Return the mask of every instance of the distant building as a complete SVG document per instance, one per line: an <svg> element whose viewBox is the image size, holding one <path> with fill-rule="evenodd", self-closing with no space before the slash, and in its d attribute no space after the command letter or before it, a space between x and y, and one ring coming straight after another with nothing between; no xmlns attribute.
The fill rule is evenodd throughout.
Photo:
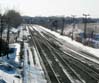
<svg viewBox="0 0 99 83"><path fill-rule="evenodd" d="M86 33L87 38L91 38L94 40L99 41L99 33L94 33L92 38L91 36L93 34L89 33ZM78 34L81 36L79 37L84 38L84 32L82 32Z"/></svg>
<svg viewBox="0 0 99 83"><path fill-rule="evenodd" d="M86 39L87 45L97 48L99 48L99 33L95 33L94 32L92 37L91 35L93 34L90 33L86 33L87 38ZM84 38L84 32L80 32L82 33L79 33L80 38L83 40ZM82 42L83 42L84 41L82 41Z"/></svg>

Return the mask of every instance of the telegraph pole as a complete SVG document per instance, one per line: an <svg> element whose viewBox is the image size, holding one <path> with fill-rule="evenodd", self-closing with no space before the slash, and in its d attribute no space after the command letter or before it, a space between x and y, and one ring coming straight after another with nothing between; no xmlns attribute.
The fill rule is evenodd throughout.
<svg viewBox="0 0 99 83"><path fill-rule="evenodd" d="M2 31L1 22L2 17L0 13L0 35L2 40L2 36L1 31Z"/></svg>
<svg viewBox="0 0 99 83"><path fill-rule="evenodd" d="M1 26L1 17L2 17L0 13L0 31L2 27ZM2 36L1 38L1 46L2 44ZM0 51L0 57L2 54L0 49ZM0 46L0 48L1 48L1 47Z"/></svg>
<svg viewBox="0 0 99 83"><path fill-rule="evenodd" d="M9 24L10 20L9 18L10 17L6 18L7 25L6 25L8 30L7 31L7 42L9 46L10 33L10 22ZM7 59L9 59L8 52L7 54Z"/></svg>
<svg viewBox="0 0 99 83"><path fill-rule="evenodd" d="M4 16L0 15L0 35L2 40L2 35L3 23L3 17Z"/></svg>
<svg viewBox="0 0 99 83"><path fill-rule="evenodd" d="M1 34L0 35L2 40L2 34L5 27L5 18L2 16L1 15L0 22L0 32Z"/></svg>
<svg viewBox="0 0 99 83"><path fill-rule="evenodd" d="M84 38L86 38L86 34L87 22L87 17L91 15L88 14L83 14L84 18Z"/></svg>
<svg viewBox="0 0 99 83"><path fill-rule="evenodd" d="M61 35L63 35L64 27L65 22L65 18L63 16L62 18L62 26Z"/></svg>
<svg viewBox="0 0 99 83"><path fill-rule="evenodd" d="M72 41L74 39L73 32L74 34L75 24L75 16L77 15L71 15L73 20L73 24L72 33Z"/></svg>

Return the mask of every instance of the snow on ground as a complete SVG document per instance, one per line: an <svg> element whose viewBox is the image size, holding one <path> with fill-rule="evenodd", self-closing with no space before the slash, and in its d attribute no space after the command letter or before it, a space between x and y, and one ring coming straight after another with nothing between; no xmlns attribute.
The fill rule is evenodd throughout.
<svg viewBox="0 0 99 83"><path fill-rule="evenodd" d="M40 63L38 54L34 46L29 47L29 44L28 43L24 43L25 49L24 55L25 59L24 60L24 74L25 78L24 76L24 82L27 83L47 83L44 77L44 72L42 68ZM26 30L24 31L28 34L26 36L30 35L29 34L29 28L32 30L34 29L31 27L27 28L29 27L27 26L26 25ZM28 59L30 62L30 64L28 64ZM27 53L28 50L28 55ZM34 56L36 57L33 57Z"/></svg>
<svg viewBox="0 0 99 83"><path fill-rule="evenodd" d="M18 31L18 29L17 29L13 27L12 26L11 32L17 33Z"/></svg>
<svg viewBox="0 0 99 83"><path fill-rule="evenodd" d="M11 43L13 44L9 44L9 47L14 49L14 53L12 53L8 55L9 57L9 59L7 59L7 56L0 57L0 81L2 79L7 83L22 83L22 78L18 78L14 76L19 76L19 71L16 67L20 66L19 65L19 58L20 48L20 44L18 43ZM22 28L21 26L20 31ZM14 29L13 31L15 31Z"/></svg>
<svg viewBox="0 0 99 83"><path fill-rule="evenodd" d="M0 60L0 79L2 79L6 81L8 83L23 83L21 81L23 80L20 78L16 78L15 75L18 75L18 71L16 67L18 66L18 62L17 64L19 57L18 59L20 50L20 44L16 43L8 45L11 47L9 48L15 48L16 50L14 53L10 54L9 55L9 59L7 59L7 56L2 57ZM8 67L11 66L11 68Z"/></svg>
<svg viewBox="0 0 99 83"><path fill-rule="evenodd" d="M34 29L39 32L40 36L41 34L44 38L44 35L41 33L40 32L43 32L42 29L38 28L40 29L38 31L37 27L33 26Z"/></svg>
<svg viewBox="0 0 99 83"><path fill-rule="evenodd" d="M91 47L85 46L82 44L74 40L73 40L70 38L69 37L60 35L60 34L50 30L41 26L35 25L35 26L39 28L36 28L40 31L44 31L44 30L53 34L57 37L63 40L64 40L69 43L79 48L92 54L96 56L97 57L99 57L99 49L96 49ZM43 29L40 29L41 28Z"/></svg>
<svg viewBox="0 0 99 83"><path fill-rule="evenodd" d="M39 59L39 57L35 48L34 47L35 58L36 64L34 68L32 68L33 77L34 77L37 82L38 83L47 83L44 77L44 72L41 66ZM35 83L36 83L36 82L35 81Z"/></svg>
<svg viewBox="0 0 99 83"><path fill-rule="evenodd" d="M10 74L5 72L1 70L0 71L0 79L2 79L6 81L6 83L21 83L21 80L19 78L15 78L15 76L14 78L15 74Z"/></svg>
<svg viewBox="0 0 99 83"><path fill-rule="evenodd" d="M25 36L28 37L26 36L30 35L27 29L27 25L25 30L25 28L23 28L25 25L21 26L20 27L20 31L19 38L18 39L22 40L24 35Z"/></svg>
<svg viewBox="0 0 99 83"><path fill-rule="evenodd" d="M28 83L29 82L29 83L46 83L46 81L44 77L44 73L42 69L38 56L36 49L34 47L29 47L28 43L25 43L25 60L24 60L24 74L25 74L25 78L24 78L25 83ZM28 57L29 57L30 65L27 63L28 62ZM30 49L32 48L34 50L32 50L33 51L33 54L32 53ZM29 52L29 55L27 55L27 50ZM36 64L35 65L33 60L35 60ZM33 56L35 56L35 58L33 59ZM34 54L34 55L33 54ZM27 81L27 82L26 82Z"/></svg>

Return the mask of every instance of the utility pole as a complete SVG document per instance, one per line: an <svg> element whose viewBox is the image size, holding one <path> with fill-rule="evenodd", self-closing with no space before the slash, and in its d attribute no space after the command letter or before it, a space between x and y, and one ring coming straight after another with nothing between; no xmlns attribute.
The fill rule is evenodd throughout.
<svg viewBox="0 0 99 83"><path fill-rule="evenodd" d="M75 16L77 15L71 15L72 17L73 23L72 34L72 41L74 39L73 32L74 34L75 24Z"/></svg>
<svg viewBox="0 0 99 83"><path fill-rule="evenodd" d="M86 34L87 22L87 17L91 15L88 14L83 14L84 18L84 38L86 38Z"/></svg>
<svg viewBox="0 0 99 83"><path fill-rule="evenodd" d="M0 15L0 32L1 42L1 46L3 44L2 37L3 39L2 35L3 31L5 27L4 28L5 24L5 20L3 16L4 15ZM6 46L5 45L1 48L5 48ZM0 53L1 54L1 51ZM0 55L0 56L1 56L2 55Z"/></svg>
<svg viewBox="0 0 99 83"><path fill-rule="evenodd" d="M0 31L1 29L1 17L2 17L0 13ZM2 56L2 53L0 49L0 56ZM2 46L2 37L1 39L1 44ZM1 47L0 48L1 50Z"/></svg>
<svg viewBox="0 0 99 83"><path fill-rule="evenodd" d="M63 35L64 27L65 22L65 18L63 16L62 18L62 26L61 35Z"/></svg>
<svg viewBox="0 0 99 83"><path fill-rule="evenodd" d="M10 17L6 18L7 25L6 25L8 30L7 31L7 42L9 46L10 33L10 22L9 24L10 20L9 18ZM7 54L7 59L9 59L8 52Z"/></svg>
<svg viewBox="0 0 99 83"><path fill-rule="evenodd" d="M10 33L10 27L8 23L7 26L8 29L7 34L7 41L9 45L9 41L10 35L9 37Z"/></svg>
<svg viewBox="0 0 99 83"><path fill-rule="evenodd" d="M1 29L2 31L1 23L1 19L2 17L0 13L0 30L1 40L2 38Z"/></svg>
<svg viewBox="0 0 99 83"><path fill-rule="evenodd" d="M2 40L2 34L5 27L5 18L2 16L1 15L0 22L0 34Z"/></svg>
<svg viewBox="0 0 99 83"><path fill-rule="evenodd" d="M0 15L0 36L2 40L2 34L3 22L3 17L4 16Z"/></svg>

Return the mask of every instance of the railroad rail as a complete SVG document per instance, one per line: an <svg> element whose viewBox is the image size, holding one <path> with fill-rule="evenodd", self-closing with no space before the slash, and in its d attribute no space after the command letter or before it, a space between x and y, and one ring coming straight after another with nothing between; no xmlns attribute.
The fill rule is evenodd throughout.
<svg viewBox="0 0 99 83"><path fill-rule="evenodd" d="M65 82L70 83L98 83L99 81L99 71L95 69L94 69L85 63L84 63L78 59L74 57L73 58L73 54L71 55L68 53L63 52L58 46L57 48L57 45L53 42L48 40L48 39L42 36L37 30L33 29L33 31L30 30L32 38L35 43L36 47L37 47L39 52L44 64L50 79L52 83L67 83ZM54 42L55 40L55 39L52 38ZM45 35L44 33L43 35ZM51 39L51 36L50 37Z"/></svg>

